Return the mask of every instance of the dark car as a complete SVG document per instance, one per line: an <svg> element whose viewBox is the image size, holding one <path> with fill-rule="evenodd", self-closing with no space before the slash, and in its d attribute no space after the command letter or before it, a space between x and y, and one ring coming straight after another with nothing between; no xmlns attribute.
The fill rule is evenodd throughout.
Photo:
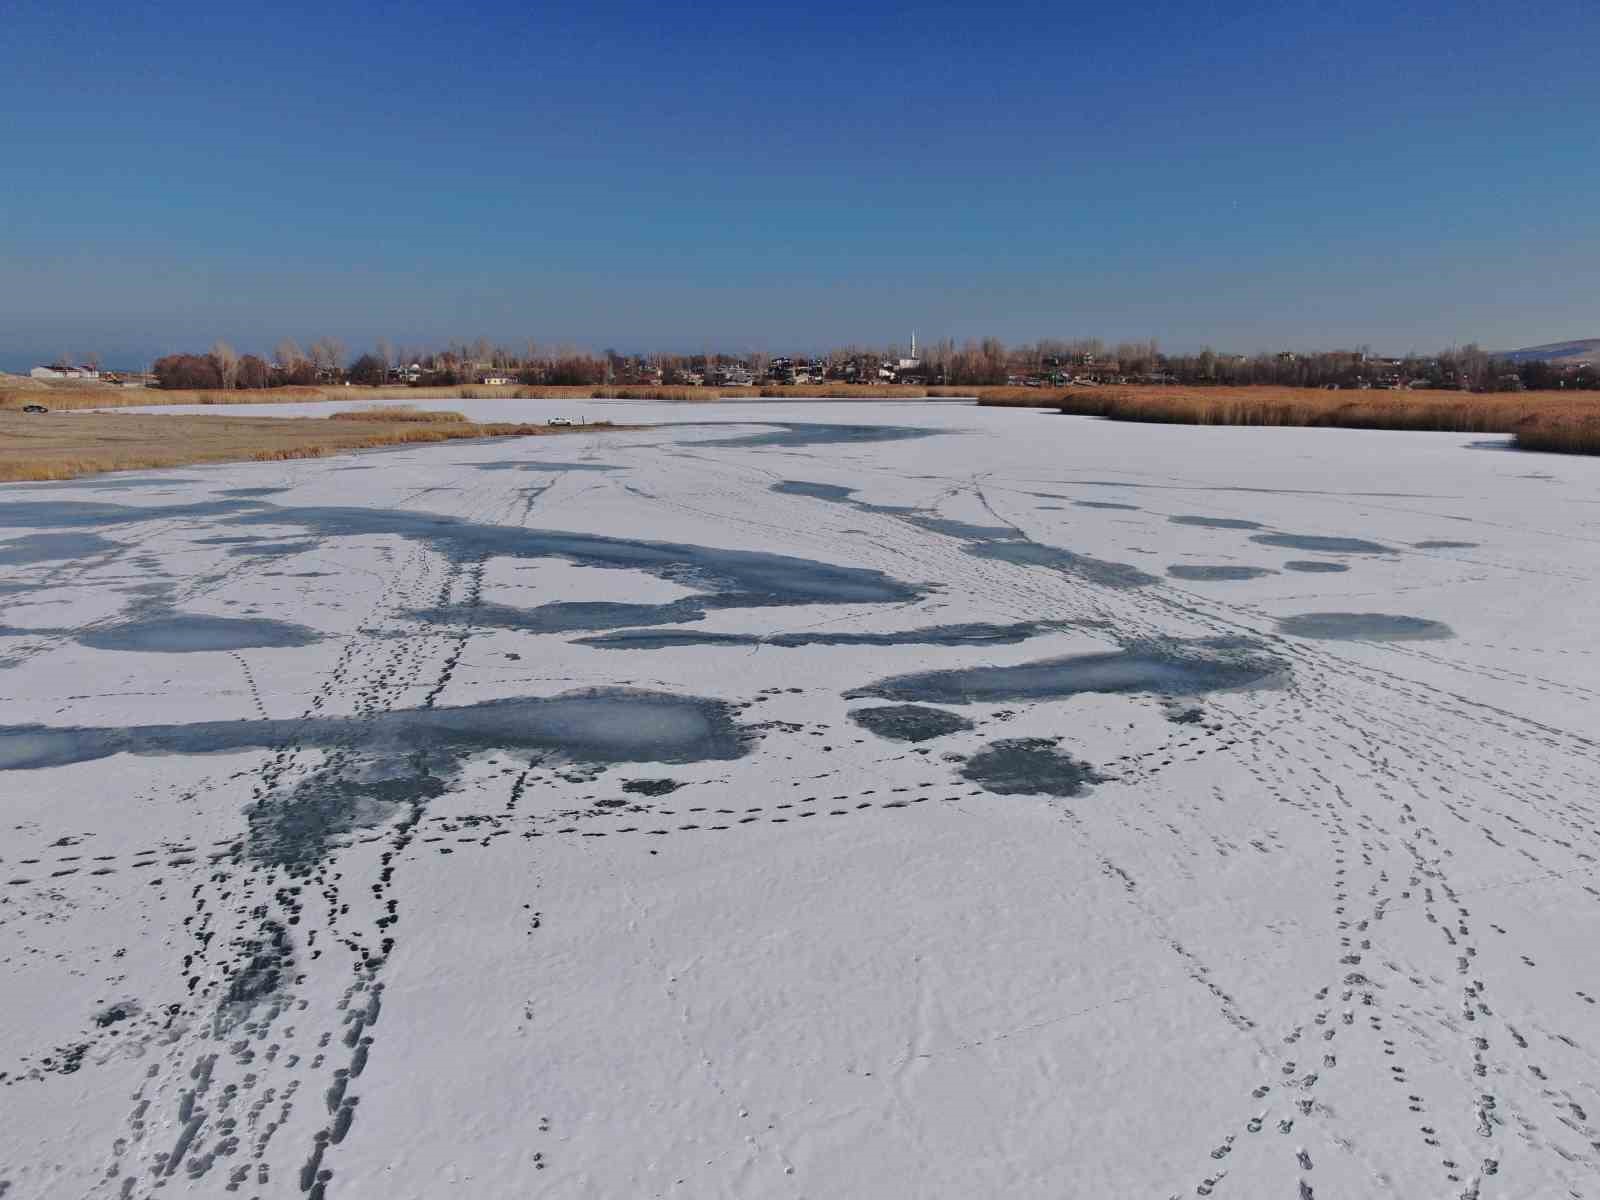
<svg viewBox="0 0 1600 1200"><path fill-rule="evenodd" d="M38 404L28 404L23 406L21 411L25 413L37 413L41 414L49 411L46 406Z"/></svg>

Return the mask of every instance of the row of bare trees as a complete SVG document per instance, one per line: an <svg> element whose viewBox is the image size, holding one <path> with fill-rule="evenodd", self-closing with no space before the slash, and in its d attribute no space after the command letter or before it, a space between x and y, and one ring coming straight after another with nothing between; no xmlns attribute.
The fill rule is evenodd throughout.
<svg viewBox="0 0 1600 1200"><path fill-rule="evenodd" d="M1173 381L1187 384L1237 386L1261 384L1298 387L1422 387L1486 392L1531 389L1600 387L1600 378L1592 368L1556 365L1539 361L1519 362L1492 355L1473 343L1428 356L1377 357L1364 347L1351 351L1261 354L1254 356L1220 355L1208 348L1194 355L1163 356L1161 368Z"/></svg>
<svg viewBox="0 0 1600 1200"><path fill-rule="evenodd" d="M1594 372L1542 363L1512 363L1470 345L1427 357L1376 358L1362 348L1353 351L1228 355L1206 349L1194 354L1164 355L1155 340L1108 345L1097 339L1047 339L1010 347L995 337L961 343L946 338L925 346L913 365L905 347L843 346L809 358L824 365L829 379L878 380L880 364L889 363L901 381L968 386L1003 384L1018 377L1060 379L1085 376L1162 380L1190 385L1369 386L1419 385L1489 390L1522 387L1600 387ZM344 382L371 384L403 382L432 385L473 383L490 374L533 385L593 385L649 379L671 384L715 379L719 370L738 364L759 379L766 374L770 357L765 352L628 355L609 349L595 354L569 345L542 347L530 340L517 349L482 338L429 349L379 339L373 349L349 363L345 345L335 337L322 337L303 347L293 339L280 340L269 358L239 353L219 339L205 355L179 354L160 358L153 368L162 387L237 389Z"/></svg>
<svg viewBox="0 0 1600 1200"><path fill-rule="evenodd" d="M292 339L285 339L277 345L270 360L251 354L240 355L227 341L217 340L206 354L173 354L162 357L153 364L152 370L160 387L215 390L252 389L342 381L345 376L346 349L338 339L323 337L304 350Z"/></svg>

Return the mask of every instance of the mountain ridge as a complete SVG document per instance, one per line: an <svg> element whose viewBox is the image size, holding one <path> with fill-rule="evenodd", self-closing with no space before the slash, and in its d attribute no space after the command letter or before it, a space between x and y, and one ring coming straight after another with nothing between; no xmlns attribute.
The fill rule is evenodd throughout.
<svg viewBox="0 0 1600 1200"><path fill-rule="evenodd" d="M1559 363L1600 359L1600 338L1576 339L1549 343L1498 353L1493 356L1516 362L1541 361Z"/></svg>

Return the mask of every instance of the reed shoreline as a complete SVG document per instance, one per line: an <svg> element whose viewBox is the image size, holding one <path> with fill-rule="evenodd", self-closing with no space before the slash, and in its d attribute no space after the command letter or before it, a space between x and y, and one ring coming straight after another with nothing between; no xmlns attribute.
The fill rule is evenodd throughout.
<svg viewBox="0 0 1600 1200"><path fill-rule="evenodd" d="M1600 454L1600 392L1539 392L1339 391L1261 387L1194 389L1163 387L1083 388L1018 395L1021 388L978 398L980 406L1047 409L1126 422L1228 426L1315 427L1511 435L1516 449L1576 454Z"/></svg>
<svg viewBox="0 0 1600 1200"><path fill-rule="evenodd" d="M335 418L72 412L40 414L0 412L0 482L63 480L113 471L154 469L229 462L258 462L316 458L363 449L475 439L556 436L641 428L634 426L596 424L552 427L542 424L468 421L460 413L341 413Z"/></svg>

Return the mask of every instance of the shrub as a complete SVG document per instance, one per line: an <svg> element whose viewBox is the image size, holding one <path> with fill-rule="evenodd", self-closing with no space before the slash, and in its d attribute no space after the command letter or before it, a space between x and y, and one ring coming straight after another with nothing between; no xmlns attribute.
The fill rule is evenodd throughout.
<svg viewBox="0 0 1600 1200"><path fill-rule="evenodd" d="M256 355L245 355L238 364L236 379L236 387L243 389L264 389L271 385L271 372L266 362Z"/></svg>
<svg viewBox="0 0 1600 1200"><path fill-rule="evenodd" d="M158 358L151 369L162 389L202 389L222 387L223 382L221 370L215 360L209 355L175 354Z"/></svg>
<svg viewBox="0 0 1600 1200"><path fill-rule="evenodd" d="M368 386L379 386L387 381L387 368L385 363L370 352L359 357L348 371L348 379L354 384Z"/></svg>

